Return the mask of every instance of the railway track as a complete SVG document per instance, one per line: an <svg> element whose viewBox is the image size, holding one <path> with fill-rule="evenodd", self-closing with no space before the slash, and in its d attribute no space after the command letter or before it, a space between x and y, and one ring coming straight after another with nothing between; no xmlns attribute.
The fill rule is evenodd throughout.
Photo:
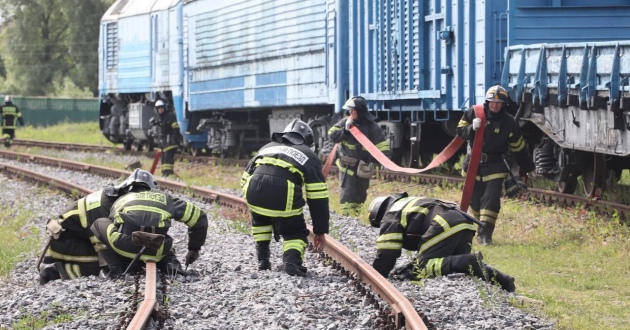
<svg viewBox="0 0 630 330"><path fill-rule="evenodd" d="M376 325L381 329L397 329L403 326L407 329L428 329L434 327L423 314L416 311L415 307L389 282L377 273L372 267L343 245L332 238L327 236L328 243L320 256L323 263L330 266L348 278L359 294L364 295L369 303L376 309L380 316ZM137 280L130 298L132 308L128 313L121 315L120 328L135 329L143 329L151 322L151 328L159 329L168 313L156 313L159 309L157 296L165 296L167 286L165 280L161 279L161 285L156 285L157 277L154 266L147 265L146 283L142 289ZM75 171L84 171L106 177L115 178L127 176L129 172L54 158L3 151L0 155L4 158L63 168ZM158 179L160 187L171 191L191 193L196 197L222 205L244 215L247 213L247 207L242 198L200 187L196 187L170 180ZM90 193L89 189L37 172L6 164L0 164L0 171L9 175L54 186L69 193ZM144 302L140 303L137 310L133 312L133 306L136 306L141 290L144 290ZM308 237L312 243L313 236ZM379 304L380 300L387 304ZM155 319L150 321L151 316ZM159 286L161 291L157 292Z"/></svg>
<svg viewBox="0 0 630 330"><path fill-rule="evenodd" d="M522 194L519 198L523 200L529 200L543 204L577 208L587 211L593 211L598 214L604 216L618 215L622 221L628 221L630 206L625 204L607 201L601 199L561 193L556 191L533 188L529 188L527 193ZM21 140L17 139L14 144L17 146L76 151L89 152L112 152L124 154L141 155L152 157L153 152L144 152L126 151L122 148L107 146L99 146L83 144L58 143L30 140ZM385 170L377 170L375 178L381 180L402 182L407 183L411 182L423 184L463 184L464 179L460 177L454 177L421 173L415 174L402 173ZM229 166L245 166L249 160L221 158L204 156L176 155L180 161L184 160L191 163ZM333 167L330 174L335 174L337 170Z"/></svg>

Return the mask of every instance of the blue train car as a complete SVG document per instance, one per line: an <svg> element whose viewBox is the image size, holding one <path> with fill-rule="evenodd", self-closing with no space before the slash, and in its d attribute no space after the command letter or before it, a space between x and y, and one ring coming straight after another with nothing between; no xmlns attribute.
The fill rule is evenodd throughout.
<svg viewBox="0 0 630 330"><path fill-rule="evenodd" d="M501 84L507 88L513 99L521 101L521 106L517 115L525 125L524 129L533 148L537 171L557 183L559 191L573 193L576 189L580 175L585 196L594 196L618 180L623 169L630 168L630 137L627 113L630 109L627 78L630 74L630 62L628 58L630 27L630 2L617 0L594 1L539 1L510 2L509 19L516 28L509 30L509 47L505 51L506 58Z"/></svg>
<svg viewBox="0 0 630 330"><path fill-rule="evenodd" d="M180 115L184 113L182 88L183 68L181 41L183 37L181 28L183 0L149 0L137 1L119 0L114 3L102 17L99 45L100 126L105 136L112 142L123 142L127 150L132 147L141 149L145 146L152 150L154 143L150 131L149 120L154 114L153 103L159 99L165 100Z"/></svg>
<svg viewBox="0 0 630 330"><path fill-rule="evenodd" d="M244 154L268 142L272 131L280 131L294 118L308 119L330 115L340 99L339 91L345 84L346 77L337 71L337 61L341 58L346 62L348 57L338 51L336 8L345 1L325 0L302 1L298 0L273 1L267 0L253 0L227 1L199 0L188 2L184 9L184 40L186 76L184 88L188 110L186 118L190 120L189 132L196 134L207 133L206 147L213 152ZM320 141L326 137L326 122L313 126Z"/></svg>
<svg viewBox="0 0 630 330"><path fill-rule="evenodd" d="M582 53L582 59L613 51L609 46L590 48L595 43L626 39L630 28L630 6L626 0L515 0L437 0L415 1L391 0L237 0L229 1L199 0L117 0L103 17L101 25L99 83L102 101L101 125L105 134L116 142L131 141L135 145L150 145L151 135L145 124L155 100L164 99L175 109L186 145L191 151L208 150L213 153L245 155L267 142L271 132L279 131L294 117L309 121L315 130L318 150L325 151L329 147L325 131L341 116L341 104L352 95L364 96L387 133L396 163L406 166L421 166L450 141L463 111L475 104L483 103L486 89L495 84L505 84L514 99L522 102L520 117L533 147L539 148L548 131L529 117L530 113L547 111L546 99L559 98L545 94L554 89L540 85L545 81L538 57L561 59L539 49L543 43L553 43L554 54L567 44L586 43L591 53ZM580 83L569 88L580 104L595 104L583 90L601 84L600 69L579 74ZM616 155L608 169L617 171L624 166L625 155ZM611 69L610 74L623 76L610 84L624 84L623 70ZM566 186L567 175L549 175L562 186ZM596 140L592 155L608 154ZM569 176L584 175L590 171L573 170ZM593 187L602 185L586 175ZM590 60L587 67L603 65L604 61L593 64ZM565 116L561 119L567 126L571 122ZM597 124L605 125L602 115ZM579 129L575 134L587 134Z"/></svg>

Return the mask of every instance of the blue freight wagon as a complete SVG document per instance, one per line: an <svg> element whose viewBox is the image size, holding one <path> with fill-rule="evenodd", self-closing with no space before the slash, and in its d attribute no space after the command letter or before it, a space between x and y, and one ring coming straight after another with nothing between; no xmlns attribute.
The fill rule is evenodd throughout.
<svg viewBox="0 0 630 330"><path fill-rule="evenodd" d="M315 131L317 151L328 150L327 129L342 115L341 106L349 96L360 95L368 99L370 109L387 132L395 161L406 166L420 166L448 143L463 112L469 107L484 101L485 91L492 85L504 83L514 99L522 102L522 109L535 109L539 114L546 105L535 103L551 89L533 88L542 81L528 72L532 58L525 61L526 74L519 74L513 50L541 44L597 43L625 39L630 31L630 3L620 0L601 0L596 3L584 0L438 0L416 1L388 0L248 0L221 1L205 0L119 0L114 3L102 18L99 54L99 85L101 101L101 129L110 140L140 147L153 145L149 119L154 114L153 103L159 99L165 100L176 112L186 148L194 152L201 150L230 155L246 155L268 141L271 132L280 131L293 117L309 121ZM529 117L530 111L519 111L532 146L538 150L548 132ZM565 191L571 191L572 179L590 171L575 167L561 175L541 169ZM625 168L624 161L609 162L600 148L594 148L590 155L606 158L606 176ZM603 186L598 173L592 173L591 192ZM559 145L566 152L591 147ZM519 77L531 77L522 82Z"/></svg>

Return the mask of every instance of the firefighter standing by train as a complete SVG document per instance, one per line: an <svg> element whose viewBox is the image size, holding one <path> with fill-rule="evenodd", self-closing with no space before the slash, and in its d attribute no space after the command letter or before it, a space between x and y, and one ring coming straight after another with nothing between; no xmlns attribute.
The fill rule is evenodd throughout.
<svg viewBox="0 0 630 330"><path fill-rule="evenodd" d="M4 99L5 104L0 107L0 112L2 120L2 137L4 141L4 146L8 148L11 146L12 142L15 137L15 131L18 121L21 126L24 126L24 123L21 112L17 106L13 104L11 96L7 95Z"/></svg>
<svg viewBox="0 0 630 330"><path fill-rule="evenodd" d="M162 100L157 100L155 104L156 112L159 116L151 118L150 123L152 126L151 130L153 131L154 138L158 139L161 150L161 170L162 176L167 177L174 174L174 168L175 156L181 137L179 130L179 125L175 113L171 110L167 108L167 104ZM156 128L159 132L155 132Z"/></svg>

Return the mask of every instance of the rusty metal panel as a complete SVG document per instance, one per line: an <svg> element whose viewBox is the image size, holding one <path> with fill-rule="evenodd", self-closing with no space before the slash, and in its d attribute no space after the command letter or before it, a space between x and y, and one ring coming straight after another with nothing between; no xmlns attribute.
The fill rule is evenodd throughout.
<svg viewBox="0 0 630 330"><path fill-rule="evenodd" d="M519 45L508 47L506 54L507 65L503 73L505 86L514 100L521 100L524 96L531 97L535 110L530 119L557 143L565 148L616 155L630 154L627 110L619 109L620 99L630 97L630 87L624 77L630 76L630 40L607 42L538 44L532 45ZM626 125L615 125L615 114L618 122Z"/></svg>

